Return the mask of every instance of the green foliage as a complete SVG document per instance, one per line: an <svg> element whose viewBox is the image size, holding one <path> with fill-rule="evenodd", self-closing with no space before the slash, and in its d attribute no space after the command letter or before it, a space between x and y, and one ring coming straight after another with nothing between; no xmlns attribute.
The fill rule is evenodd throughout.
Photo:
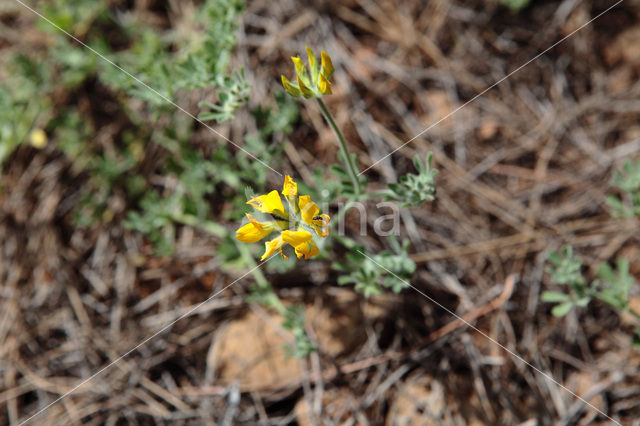
<svg viewBox="0 0 640 426"><path fill-rule="evenodd" d="M419 174L408 174L401 177L398 183L392 183L388 184L390 190L393 194L385 196L385 199L395 201L400 203L401 207L414 206L418 206L422 204L426 201L433 201L435 198L435 188L434 183L435 177L438 171L431 168L432 153L429 153L426 158L426 162L423 164L417 154L412 160Z"/></svg>
<svg viewBox="0 0 640 426"><path fill-rule="evenodd" d="M355 284L355 290L361 292L366 297L376 294L381 294L383 288L390 288L394 293L398 293L407 286L406 282L410 280L416 268L415 264L408 256L409 240L404 240L401 246L393 236L389 238L395 253L386 250L374 255L365 255L363 247L354 245L346 255L346 262L334 262L333 268L345 274L338 278L338 285Z"/></svg>
<svg viewBox="0 0 640 426"><path fill-rule="evenodd" d="M611 184L625 194L623 198L626 199L626 202L614 195L607 196L606 201L612 210L613 217L621 217L628 218L640 216L640 159L634 162L630 160L625 162L622 171L615 170Z"/></svg>
<svg viewBox="0 0 640 426"><path fill-rule="evenodd" d="M629 262L625 259L618 259L616 263L616 271L608 264L604 263L599 266L597 272L602 281L596 281L593 287L598 289L594 296L602 301L612 307L624 311L629 311L629 301L628 297L629 291L634 282L633 278L629 273Z"/></svg>
<svg viewBox="0 0 640 426"><path fill-rule="evenodd" d="M219 87L224 86L225 75L229 67L232 51L236 44L237 22L245 7L245 0L207 0L196 14L194 23L195 31L190 28L185 34L187 51L185 60L180 62L177 68L179 73L178 86L190 89L211 87L212 81Z"/></svg>
<svg viewBox="0 0 640 426"><path fill-rule="evenodd" d="M294 338L295 346L284 345L288 355L299 359L307 356L318 350L311 342L305 330L305 314L303 306L287 306L284 316L283 328L292 332Z"/></svg>
<svg viewBox="0 0 640 426"><path fill-rule="evenodd" d="M109 208L108 203L116 188L120 188L129 195L134 197L139 195L144 188L145 182L143 177L134 172L143 157L144 147L142 140L132 133L123 133L121 149L105 149L92 141L94 132L91 126L83 118L75 108L68 108L60 111L55 119L51 120L49 124L57 142L57 146L72 162L74 173L85 175L87 179L86 184L78 188L79 199L75 207L73 218L76 226L86 227L100 221L110 221L114 214Z"/></svg>
<svg viewBox="0 0 640 426"><path fill-rule="evenodd" d="M547 267L547 272L551 274L552 282L557 285L565 285L569 287L569 292L545 291L540 298L544 302L557 304L552 308L552 314L558 317L564 316L574 307L586 307L594 299L598 299L609 306L622 312L628 312L640 320L640 315L629 308L629 291L634 282L633 278L629 273L629 262L623 258L617 260L615 269L605 263L599 265L597 272L599 279L587 284L580 271L582 264L580 260L573 255L572 247L563 247L560 252L553 252L549 257L551 265ZM634 341L640 339L640 328L636 328Z"/></svg>
<svg viewBox="0 0 640 426"><path fill-rule="evenodd" d="M22 54L18 54L10 58L7 65L7 71L13 77L5 84L0 84L0 164L19 146L28 142L28 135L33 128L44 128L51 114L52 105L50 99L46 96L52 91L50 70L45 64L41 62Z"/></svg>
<svg viewBox="0 0 640 426"><path fill-rule="evenodd" d="M63 30L72 34L82 36L88 32L92 24L103 22L108 18L108 12L109 0L85 0L81 2L66 0L51 0L53 1L42 2L42 14ZM38 23L39 28L54 34L59 34L59 30L43 20L39 20Z"/></svg>
<svg viewBox="0 0 640 426"><path fill-rule="evenodd" d="M56 64L59 70L58 75L59 81L62 86L69 90L73 90L79 87L87 78L95 73L99 59L95 55L89 54L77 46L72 44L66 39L62 38L58 38L58 43L53 46L50 51L50 57Z"/></svg>
<svg viewBox="0 0 640 426"><path fill-rule="evenodd" d="M527 7L531 2L531 0L499 0L499 3L509 8L513 12L518 12L523 9Z"/></svg>
<svg viewBox="0 0 640 426"><path fill-rule="evenodd" d="M217 110L214 118L220 121L228 120L247 102L249 89L241 71L228 73L229 60L236 41L237 20L245 5L242 0L206 0L194 15L193 25L202 31L181 33L165 32L140 24L132 13L113 16L107 0L90 0L79 4L66 0L55 0L43 5L43 13L62 29L83 39L90 46L118 65L120 69L99 58L89 50L78 46L60 31L44 21L40 21L39 27L50 34L50 46L44 55L16 55L7 66L8 78L6 85L0 85L0 162L17 147L25 142L30 130L35 127L48 129L53 126L58 135L76 133L78 119L69 120L67 116L77 114L71 105L60 113L53 108L52 95L74 90L95 76L119 103L117 114L125 114L138 129L134 133L157 142L173 153L188 141L188 134L175 134L181 123L173 106L154 92L173 100L179 91L206 88L217 94L219 104L208 102L206 106ZM94 188L87 192L98 194L97 198L108 198L113 189L114 174L130 171L131 164L127 162L124 167L114 163L127 156L127 145L117 147L119 152L110 153L113 158L103 159L105 153L89 144L95 130L89 129L80 141L69 144L60 136L53 141L74 159L74 167L79 171L88 171ZM117 31L109 33L109 42L104 38L105 28L116 26ZM98 210L105 200L88 200ZM150 117L140 108L140 99L146 103ZM131 75L149 85L153 90L138 83ZM112 52L114 44L128 47ZM84 224L91 224L94 220L85 217ZM82 117L81 121L91 122L91 117Z"/></svg>
<svg viewBox="0 0 640 426"><path fill-rule="evenodd" d="M248 99L249 87L241 70L228 74L229 61L236 42L237 21L244 8L244 2L240 0L208 0L201 6L192 23L198 36L166 36L151 28L143 27L129 17L121 19L123 30L133 41L130 49L116 54L110 54L107 47L103 45L95 48L136 78L153 88L153 92L112 65L103 61L99 62L101 80L111 87L128 93L133 99L146 101L156 114L161 111L173 111L174 107L165 101L174 99L179 90L207 89L217 91L219 104L204 100L200 103L207 108L213 109L215 113L204 113L201 119L214 119L220 122L233 118L235 111L245 105Z"/></svg>
<svg viewBox="0 0 640 426"><path fill-rule="evenodd" d="M170 192L158 193L156 189L148 188L139 203L140 211L129 211L125 225L142 233L152 242L157 252L161 254L169 254L174 244L175 224L187 224L202 227L211 213L210 209L211 199L223 192L225 201L229 202L236 207L229 210L229 219L236 220L241 218L246 207L245 190L252 184L258 192L264 187L268 170L244 152L231 153L227 146L218 147L206 158L201 151L193 149L184 142L178 145L179 151L167 161L165 174L174 178L175 184ZM288 132L298 117L298 110L294 102L279 94L276 100L276 108L259 107L250 112L259 128L256 134L247 136L245 145L246 149L267 163L275 163L283 148L282 141L277 139L277 135ZM232 191L224 191L225 187Z"/></svg>
<svg viewBox="0 0 640 426"><path fill-rule="evenodd" d="M208 88L217 92L220 104L207 103L218 111L214 118L220 121L231 119L236 110L246 104L249 89L241 71L227 74L231 51L235 47L237 19L245 4L237 0L207 0L194 15L194 26L203 28L194 41L192 34L183 37L142 25L132 15L122 14L117 20L110 19L109 3L101 0L85 2L77 8L67 0L55 0L46 11L54 23L72 34L84 35L87 43L127 72L149 85L153 90L143 86L121 70L97 57L87 49L74 45L67 37L46 23L41 26L52 34L54 42L41 63L26 57L16 58L16 71L12 72L14 92L1 98L3 119L0 131L0 160L24 140L37 116L41 122L45 116L56 137L57 147L70 157L77 172L87 174L89 183L82 188L75 215L77 225L88 226L112 216L106 206L116 187L122 188L127 195L135 199L144 191L144 197L139 200L140 212L131 212L126 224L145 233L160 252L168 252L174 232L167 218L187 215L202 218L209 212L205 198L219 181L231 182L236 189L241 182L232 171L237 163L242 163L243 169L254 168L243 154L236 160L228 151L228 146L217 148L211 158L206 158L189 144L194 122L174 111L174 107L154 92L172 100L179 90ZM47 97L54 88L72 90L94 76L116 96L119 110L114 113L127 115L134 127L120 135L121 142L112 149L106 150L91 143L95 130L86 124L90 122L71 107L55 114ZM175 191L168 194L158 194L136 170L149 143L143 141L151 140L173 154L158 172L176 176L179 182ZM93 25L118 25L121 42L129 46L114 53L100 31L92 32ZM262 133L250 141L264 149L256 154L271 154ZM145 101L150 118L140 107L140 100ZM252 172L246 171L245 176L255 176ZM58 75L54 79L51 69Z"/></svg>
<svg viewBox="0 0 640 426"><path fill-rule="evenodd" d="M129 228L134 229L146 236L153 245L156 253L160 255L167 255L172 253L175 239L175 219L174 215L180 214L182 209L179 198L175 197L171 198L162 198L159 194L154 191L150 191L140 202L140 212L134 211L129 212L125 225Z"/></svg>
<svg viewBox="0 0 640 426"><path fill-rule="evenodd" d="M129 97L121 100L127 104L143 101L147 104L154 116L158 117L160 113L172 111L176 108L165 100L174 100L178 87L175 77L176 71L175 59L169 50L169 41L164 39L152 28L138 26L134 23L125 23L134 26L134 30L127 31L125 26L125 33L132 37L130 49L115 53L111 52L109 46L101 39L91 41L92 47L118 66L118 68L101 59L97 60L97 76L102 83L113 91L126 93ZM92 54L84 50L85 55ZM134 80L129 74L136 76Z"/></svg>
<svg viewBox="0 0 640 426"><path fill-rule="evenodd" d="M211 111L199 114L198 118L201 120L214 120L220 123L229 120L234 117L234 112L248 102L250 88L244 77L244 73L242 69L240 72L236 72L233 76L225 76L222 81L217 83L217 87L222 89L218 95L218 105L207 101L202 101L197 105L201 108L209 108Z"/></svg>
<svg viewBox="0 0 640 426"><path fill-rule="evenodd" d="M169 160L167 164L166 174L175 178L175 185L170 192L160 193L155 189L150 188L144 192L139 204L140 211L130 210L124 225L129 228L136 230L146 236L153 244L157 254L169 254L173 252L176 224L184 224L203 227L210 212L208 198L214 191L221 176L217 173L218 163L215 158L211 159L205 159L200 152L185 146L182 150L181 154ZM221 234L219 231L213 234Z"/></svg>
<svg viewBox="0 0 640 426"><path fill-rule="evenodd" d="M568 293L545 291L541 297L541 301L558 304L552 308L552 315L560 317L566 315L574 306L586 307L591 300L594 294L592 288L587 285L580 271L582 264L579 258L574 257L572 247L568 246L562 248L560 252L552 252L549 257L551 265L547 267L547 272L551 274L552 282L558 285L566 285L569 289Z"/></svg>
<svg viewBox="0 0 640 426"><path fill-rule="evenodd" d="M573 249L570 245L562 248L560 252L552 252L549 257L549 260L553 266L549 266L547 270L551 275L553 282L560 285L566 284L577 291L584 295L586 286L580 270L582 265L581 261L573 256Z"/></svg>

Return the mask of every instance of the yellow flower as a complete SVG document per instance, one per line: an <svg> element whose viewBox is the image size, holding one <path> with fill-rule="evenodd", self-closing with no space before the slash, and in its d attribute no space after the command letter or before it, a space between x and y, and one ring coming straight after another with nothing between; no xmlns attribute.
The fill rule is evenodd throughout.
<svg viewBox="0 0 640 426"><path fill-rule="evenodd" d="M334 72L334 68L330 56L324 51L321 52L321 61L318 65L314 52L306 45L309 67L308 71L304 64L299 56L292 57L296 73L296 78L294 84L283 75L281 77L283 86L288 93L294 97L298 97L302 95L305 98L320 97L328 94L332 94L330 79Z"/></svg>
<svg viewBox="0 0 640 426"><path fill-rule="evenodd" d="M297 195L297 185L290 176L286 175L282 193L289 202L293 201Z"/></svg>
<svg viewBox="0 0 640 426"><path fill-rule="evenodd" d="M262 261L274 254L277 249L285 260L289 258L283 253L281 248L284 244L282 236L280 236L270 241L265 242L265 252L261 258L261 262Z"/></svg>
<svg viewBox="0 0 640 426"><path fill-rule="evenodd" d="M251 214L246 214L250 222L240 228L236 232L236 238L241 241L247 243L253 243L259 241L271 233L275 228L270 224L265 224L258 222Z"/></svg>
<svg viewBox="0 0 640 426"><path fill-rule="evenodd" d="M269 194L265 195L261 195L257 197L254 197L250 200L247 203L261 212L270 214L276 216L281 219L288 220L288 215L285 211L280 197L277 191L273 189Z"/></svg>
<svg viewBox="0 0 640 426"><path fill-rule="evenodd" d="M47 143L47 136L45 132L41 129L37 128L31 131L30 136L30 142L32 146L36 148L41 149L45 147Z"/></svg>
<svg viewBox="0 0 640 426"><path fill-rule="evenodd" d="M301 196L299 199L299 206L302 218L303 221L308 225L313 227L317 234L324 238L329 235L329 227L330 217L325 214L319 214L319 209L315 203L311 200L309 196Z"/></svg>
<svg viewBox="0 0 640 426"><path fill-rule="evenodd" d="M330 217L325 214L319 214L319 208L308 195L298 196L297 184L290 176L286 176L282 190L282 194L287 201L288 208L286 211L279 193L274 190L267 194L251 198L247 203L260 212L268 216L271 220L261 222L255 219L252 215L248 214L249 223L236 230L236 239L246 243L252 243L260 241L274 231L281 231L280 235L273 239L265 242L265 252L260 260L264 260L278 251L286 260L287 256L283 253L282 249L287 243L294 248L297 257L308 259L318 254L319 250L313 239L313 235L309 230L315 230L316 234L323 238L328 236Z"/></svg>
<svg viewBox="0 0 640 426"><path fill-rule="evenodd" d="M281 237L284 242L291 245L295 248L295 252L298 258L303 256L307 259L318 254L319 250L312 240L312 234L305 230L292 231L284 230Z"/></svg>

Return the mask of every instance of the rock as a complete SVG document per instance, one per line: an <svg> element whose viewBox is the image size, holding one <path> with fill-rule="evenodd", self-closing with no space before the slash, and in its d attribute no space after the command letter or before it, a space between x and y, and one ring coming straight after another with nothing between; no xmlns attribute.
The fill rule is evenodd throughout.
<svg viewBox="0 0 640 426"><path fill-rule="evenodd" d="M253 389L266 389L281 385L300 376L301 370L298 360L288 357L284 346L288 343L285 337L289 332L279 329L283 321L279 315L271 314L266 319L251 312L241 318L234 320L216 336L211 359L219 381L223 384L238 382L241 387ZM364 319L357 296L350 297L333 297L325 299L322 306L310 305L306 306L305 313L308 325L312 328L320 350L323 354L335 357L350 352L365 341L366 335L363 325Z"/></svg>
<svg viewBox="0 0 640 426"><path fill-rule="evenodd" d="M488 118L482 122L482 123L478 128L476 132L478 139L482 141L486 141L494 138L497 134L499 130L499 124L496 120L492 118Z"/></svg>
<svg viewBox="0 0 640 426"><path fill-rule="evenodd" d="M397 392L392 399L391 405L386 420L386 426L411 426L415 425L434 426L441 424L453 424L451 415L448 409L443 385L436 380L428 376L420 376L420 377L409 380L398 388Z"/></svg>
<svg viewBox="0 0 640 426"><path fill-rule="evenodd" d="M288 357L283 346L288 342L275 330L282 322L282 318L275 315L270 316L269 321L251 312L241 318L233 321L216 336L212 358L219 380L223 384L238 382L240 386L252 389L263 389L273 387L281 383L299 377L301 370L298 360Z"/></svg>
<svg viewBox="0 0 640 426"><path fill-rule="evenodd" d="M390 408L386 418L385 426L414 426L463 425L480 425L484 423L473 416L469 418L463 418L460 413L460 407L456 401L448 400L444 386L437 380L432 377L424 375L410 378L400 385L396 393L391 399Z"/></svg>
<svg viewBox="0 0 640 426"><path fill-rule="evenodd" d="M316 337L321 352L332 357L342 355L351 351L366 341L366 333L363 326L364 318L358 298L354 294L350 296L326 298L321 306L312 305L306 306L306 317Z"/></svg>

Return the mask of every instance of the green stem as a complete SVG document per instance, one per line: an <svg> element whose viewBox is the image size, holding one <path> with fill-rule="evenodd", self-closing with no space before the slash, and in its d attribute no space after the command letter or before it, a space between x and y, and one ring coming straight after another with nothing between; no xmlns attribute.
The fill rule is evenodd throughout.
<svg viewBox="0 0 640 426"><path fill-rule="evenodd" d="M247 266L251 268L254 277L259 286L267 290L268 292L265 299L265 305L274 309L283 317L286 313L286 308L280 299L274 291L272 287L264 275L261 269L257 267L257 263L247 245L238 241L234 241L240 253L243 260Z"/></svg>
<svg viewBox="0 0 640 426"><path fill-rule="evenodd" d="M251 268L251 272L256 282L259 286L268 290L266 305L273 307L279 314L284 316L286 313L286 308L272 288L262 271L257 267L257 263L253 257L248 247L244 244L234 239L235 244L243 260L248 267ZM172 219L182 224L199 228L208 232L218 237L223 238L228 233L227 229L213 222L204 220L200 220L195 216L188 214L173 214Z"/></svg>
<svg viewBox="0 0 640 426"><path fill-rule="evenodd" d="M343 135L325 104L320 98L316 98L325 118L333 130L339 142L339 144L347 170L350 176L354 186L354 191L357 199L360 194L359 180L358 177L357 168L353 161L353 160L348 151L346 141Z"/></svg>

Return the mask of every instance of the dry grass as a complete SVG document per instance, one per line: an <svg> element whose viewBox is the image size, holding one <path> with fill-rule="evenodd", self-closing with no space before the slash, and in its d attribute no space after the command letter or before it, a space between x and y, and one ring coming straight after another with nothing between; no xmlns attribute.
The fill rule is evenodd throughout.
<svg viewBox="0 0 640 426"><path fill-rule="evenodd" d="M411 170L411 157L432 152L439 171L436 202L404 212L402 233L412 241L412 258L420 265L411 283L624 425L640 417L640 383L637 373L640 356L629 346L630 323L597 303L564 319L553 318L538 297L550 284L543 270L548 252L565 244L573 245L588 266L626 256L637 281L640 277L639 220L611 219L604 202L612 170L640 152L639 6L627 1L368 171L372 188L378 188ZM308 327L324 350L299 364L265 354L282 343L278 319L245 301L250 279L244 279L47 410L33 424L335 424L406 424L435 423L434 416L445 424L596 424L607 420L549 380L517 360L412 290L367 301L353 297L351 288L338 288L326 262L309 262L290 275L269 277L285 300L307 303L327 318L344 318L338 328L320 330L322 321ZM0 424L18 424L235 278L219 272L215 239L195 229L181 228L173 258L156 258L141 237L124 229L118 220L88 231L71 227L69 218L81 177L73 174L68 161L52 148L40 152L26 147L13 154L3 169L0 207ZM609 6L612 1L578 2L572 0L541 2L517 16L489 1L421 1L354 0L341 2L251 1L241 27L237 61L247 68L255 102L271 97L279 75L289 69L285 59L308 45L331 52L337 70L334 95L327 99L364 169ZM309 180L313 169L334 162L337 145L315 105L308 104L286 150L288 161L277 168ZM268 382L232 381L223 369L243 360L215 346L222 338L246 351L256 350L250 334L223 334L225 328L255 323L254 315L277 332L257 362L286 363L288 374ZM12 37L35 22L23 9L0 38L2 49L25 48L41 40ZM361 240L372 252L384 248L385 240L368 237ZM242 122L222 129L234 140L242 140ZM145 2L136 2L138 13L155 15ZM358 314L335 314L336 306ZM107 125L97 131L108 137Z"/></svg>

